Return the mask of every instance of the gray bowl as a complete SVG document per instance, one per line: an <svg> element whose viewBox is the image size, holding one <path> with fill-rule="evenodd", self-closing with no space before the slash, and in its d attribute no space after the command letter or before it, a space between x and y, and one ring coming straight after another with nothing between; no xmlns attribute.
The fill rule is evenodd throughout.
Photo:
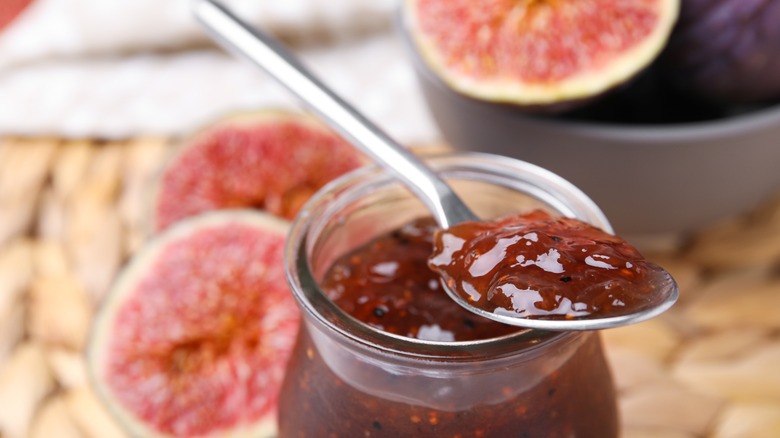
<svg viewBox="0 0 780 438"><path fill-rule="evenodd" d="M510 106L476 100L453 91L428 68L407 39L407 45L425 98L434 119L446 141L458 149L497 153L537 164L564 177L585 191L603 210L619 234L634 239L682 236L725 218L750 210L780 190L780 105L739 116L714 121L669 125L646 125L638 126L581 122L530 116Z"/></svg>

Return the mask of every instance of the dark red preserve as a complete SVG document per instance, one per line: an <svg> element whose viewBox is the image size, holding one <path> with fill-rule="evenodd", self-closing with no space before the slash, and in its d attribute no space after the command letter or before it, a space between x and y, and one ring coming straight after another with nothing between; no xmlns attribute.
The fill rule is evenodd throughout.
<svg viewBox="0 0 780 438"><path fill-rule="evenodd" d="M433 250L434 223L422 218L376 238L335 260L319 282L321 288L338 306L353 317L381 331L410 338L453 343L453 347L413 353L400 352L392 338L380 345L350 340L314 320L306 319L299 336L280 397L280 437L615 437L618 432L614 390L597 332L554 333L527 331L488 320L459 307L441 288L438 276L427 265ZM478 347L464 341L483 341L504 337Z"/></svg>
<svg viewBox="0 0 780 438"><path fill-rule="evenodd" d="M425 265L432 253L434 233L438 228L432 219L427 218L411 222L392 232L378 237L361 248L337 260L328 271L321 283L322 290L341 308L361 321L387 332L414 338L438 341L463 341L496 337L518 331L517 327L501 324L477 315L462 308L442 290L439 275Z"/></svg>
<svg viewBox="0 0 780 438"><path fill-rule="evenodd" d="M653 292L669 287L671 278L665 270L649 261L627 242L580 220L553 216L540 209L529 213L503 218L495 221L465 222L436 233L433 256L429 259L429 266L441 275L451 290L475 306L492 313L531 318L558 319L581 319L620 316L651 307L664 296Z"/></svg>

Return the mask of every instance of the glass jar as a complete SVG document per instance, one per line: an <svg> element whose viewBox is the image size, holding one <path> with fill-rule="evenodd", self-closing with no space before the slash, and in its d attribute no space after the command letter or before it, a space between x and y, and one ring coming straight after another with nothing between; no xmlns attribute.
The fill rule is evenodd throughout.
<svg viewBox="0 0 780 438"><path fill-rule="evenodd" d="M376 168L365 168L340 178L315 195L295 220L287 244L285 261L292 290L302 310L302 324L279 399L279 429L281 437L435 436L440 437L609 437L617 435L616 401L611 377L597 332L554 332L527 330L496 338L471 341L447 342L421 340L382 332L349 316L326 297L317 284L336 258L413 219L428 215L423 205L387 174ZM428 158L429 165L437 169L480 217L487 218L510 214L536 207L584 220L611 232L610 226L598 208L580 191L561 178L538 167L513 159L483 154L463 153Z"/></svg>

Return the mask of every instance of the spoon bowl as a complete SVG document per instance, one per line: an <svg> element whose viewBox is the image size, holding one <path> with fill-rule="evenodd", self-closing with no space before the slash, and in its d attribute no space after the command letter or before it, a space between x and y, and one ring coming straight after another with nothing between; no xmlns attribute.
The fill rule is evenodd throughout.
<svg viewBox="0 0 780 438"><path fill-rule="evenodd" d="M670 274L666 273L666 278L659 285L657 292L644 306L634 309L629 313L608 317L588 317L565 319L552 319L534 318L499 312L492 312L473 305L442 282L443 288L451 298L467 309L483 317L506 324L520 327L554 331L595 330L606 329L629 325L641 322L657 316L669 309L679 299L679 290L676 282Z"/></svg>

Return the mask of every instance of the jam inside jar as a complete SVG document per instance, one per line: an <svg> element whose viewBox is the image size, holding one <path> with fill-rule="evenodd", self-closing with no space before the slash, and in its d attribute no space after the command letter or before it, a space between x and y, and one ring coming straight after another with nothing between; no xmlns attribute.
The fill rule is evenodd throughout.
<svg viewBox="0 0 780 438"><path fill-rule="evenodd" d="M460 337L451 330L454 318L471 329L475 324L456 311L442 309L440 320L417 322L399 332L385 331L379 322L389 309L383 304L374 306L379 311L361 314L353 309L349 314L328 297L323 287L333 283L333 268L341 259L391 236L399 236L399 230L428 214L424 206L388 175L376 168L365 168L341 178L316 195L294 222L287 245L286 262L290 284L303 313L301 329L279 397L279 437L435 436L440 437L609 437L618 435L616 400L610 372L604 356L598 332L551 332L480 325L475 335ZM540 208L559 215L575 217L611 232L603 213L580 191L557 176L527 163L493 155L460 153L429 158L428 163L439 171L480 217L493 218ZM405 288L415 290L412 283L431 280L415 271L412 260L401 260L410 263L403 275L393 277L387 287L398 289L398 282L412 282ZM346 287L361 288L361 260L355 258L353 269L342 274L350 277ZM390 259L411 256L413 252L396 249ZM381 286L373 298L383 298ZM392 310L406 309L402 303ZM420 269L428 269L422 259Z"/></svg>

